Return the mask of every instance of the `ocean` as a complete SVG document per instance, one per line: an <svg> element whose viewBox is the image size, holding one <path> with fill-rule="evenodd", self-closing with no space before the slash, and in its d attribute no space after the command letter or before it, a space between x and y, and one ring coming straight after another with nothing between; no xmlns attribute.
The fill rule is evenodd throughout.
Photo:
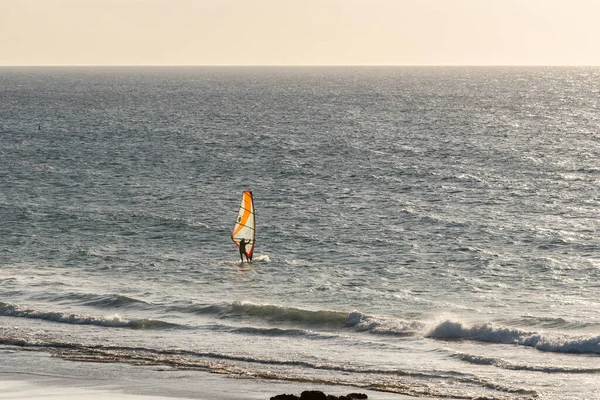
<svg viewBox="0 0 600 400"><path fill-rule="evenodd" d="M0 371L16 373L24 359L34 353L60 362L62 373L104 365L124 365L136 375L186 373L182 386L204 373L218 373L247 383L288 382L348 386L348 392L371 388L388 395L460 399L600 399L600 68L484 67L103 67L10 68L0 68ZM256 248L252 264L241 263L231 236L243 190L253 191L256 214ZM50 373L42 360L27 367L39 373Z"/></svg>

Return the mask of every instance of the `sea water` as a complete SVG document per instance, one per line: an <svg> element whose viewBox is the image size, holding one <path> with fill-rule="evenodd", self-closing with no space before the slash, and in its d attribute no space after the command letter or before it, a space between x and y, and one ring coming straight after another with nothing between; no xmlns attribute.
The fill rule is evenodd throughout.
<svg viewBox="0 0 600 400"><path fill-rule="evenodd" d="M98 361L130 365L139 373L180 370L196 373L214 372L249 379L347 385L428 398L545 399L600 399L600 85L600 68L339 68L0 68L0 342L5 372L34 349L88 369ZM237 249L230 238L243 190L253 190L256 213L256 246L253 264L240 263Z"/></svg>

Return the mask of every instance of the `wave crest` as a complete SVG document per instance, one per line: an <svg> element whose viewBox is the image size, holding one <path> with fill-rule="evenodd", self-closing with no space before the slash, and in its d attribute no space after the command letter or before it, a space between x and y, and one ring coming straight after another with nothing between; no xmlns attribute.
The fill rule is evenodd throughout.
<svg viewBox="0 0 600 400"><path fill-rule="evenodd" d="M471 326L464 326L461 322L448 321L444 321L429 332L426 337L437 339L461 339L503 344L512 344L531 347L541 351L561 353L582 354L600 354L600 336L588 337L581 336L577 337L571 337L563 335L543 335L539 333L524 331L517 329L508 328L489 323L484 323Z"/></svg>
<svg viewBox="0 0 600 400"><path fill-rule="evenodd" d="M357 311L352 311L345 320L345 325L349 327L353 327L356 331L387 335L402 336L413 336L424 327L420 321L408 321L393 319L379 318L367 316Z"/></svg>
<svg viewBox="0 0 600 400"><path fill-rule="evenodd" d="M342 326L347 317L346 313L340 312L319 310L315 311L289 307L285 307L273 305L261 305L244 302L234 302L232 305L232 312L235 314L258 317L274 322L285 322L298 323L306 325L335 326Z"/></svg>
<svg viewBox="0 0 600 400"><path fill-rule="evenodd" d="M110 327L137 329L164 329L168 328L181 327L180 325L169 323L164 321L148 319L126 319L116 314L112 316L104 317L100 317L90 316L72 313L66 313L51 311L44 311L26 308L15 305L0 302L0 315L4 316L26 318L38 319L61 323L81 325L92 325Z"/></svg>

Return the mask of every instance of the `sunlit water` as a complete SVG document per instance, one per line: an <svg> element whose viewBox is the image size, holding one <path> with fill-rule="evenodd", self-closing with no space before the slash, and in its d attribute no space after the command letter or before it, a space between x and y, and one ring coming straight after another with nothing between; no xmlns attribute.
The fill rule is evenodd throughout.
<svg viewBox="0 0 600 400"><path fill-rule="evenodd" d="M600 117L600 68L152 68L0 69L0 343L5 349L37 350L81 363L107 361L214 372L246 377L355 385L416 396L503 399L600 399L598 380L600 369ZM253 264L241 264L230 236L243 190L254 191L258 237Z"/></svg>

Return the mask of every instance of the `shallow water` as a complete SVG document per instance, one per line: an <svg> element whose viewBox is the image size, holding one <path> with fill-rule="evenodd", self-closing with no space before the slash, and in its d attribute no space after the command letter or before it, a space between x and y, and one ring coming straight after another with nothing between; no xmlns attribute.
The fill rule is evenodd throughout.
<svg viewBox="0 0 600 400"><path fill-rule="evenodd" d="M348 384L418 396L563 399L600 398L597 386L600 348L599 285L600 121L597 115L599 68L5 68L0 73L0 345L39 350L73 361L106 361L215 372L251 378ZM243 189L255 193L257 243L253 265L240 264L230 236Z"/></svg>

